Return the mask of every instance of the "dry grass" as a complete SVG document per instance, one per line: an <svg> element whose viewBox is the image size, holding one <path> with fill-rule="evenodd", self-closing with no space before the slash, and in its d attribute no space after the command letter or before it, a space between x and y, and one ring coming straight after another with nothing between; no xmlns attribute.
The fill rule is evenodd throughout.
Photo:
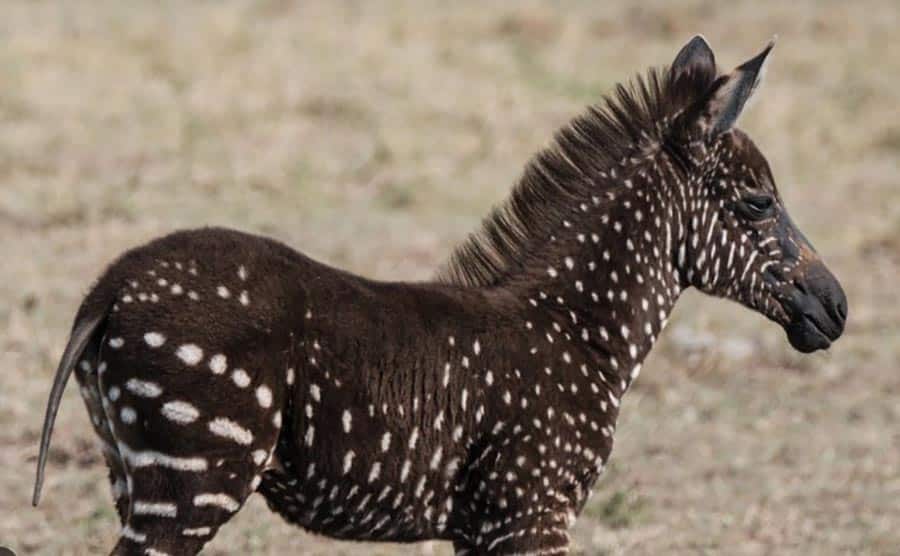
<svg viewBox="0 0 900 556"><path fill-rule="evenodd" d="M75 308L90 281L120 250L174 228L217 223L276 236L327 262L380 278L425 278L495 201L503 197L529 155L559 126L616 82L651 64L665 63L692 32L706 33L724 66L739 62L775 33L781 35L766 87L743 124L767 153L795 218L843 280L852 305L847 335L830 352L805 358L791 352L778 329L731 304L687 294L637 387L625 400L612 466L574 532L584 554L896 554L900 543L900 290L896 289L900 262L900 124L897 119L900 53L895 44L900 12L896 1L723 3L653 1L638 6L569 1L561 5L454 3L448 9L413 1L406 4L251 2L92 3L6 2L0 27L0 226L4 260L0 270L0 541L23 554L94 554L109 546L117 528L99 455L80 401L71 390L61 410L43 504L32 510L28 501L45 396ZM206 554L369 554L447 552L446 546L402 547L334 543L287 527L255 498L207 549Z"/></svg>

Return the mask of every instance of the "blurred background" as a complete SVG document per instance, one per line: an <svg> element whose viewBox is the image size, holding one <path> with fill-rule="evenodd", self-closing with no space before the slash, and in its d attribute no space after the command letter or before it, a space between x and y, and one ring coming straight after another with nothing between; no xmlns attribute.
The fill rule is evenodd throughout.
<svg viewBox="0 0 900 556"><path fill-rule="evenodd" d="M76 308L90 283L120 251L177 228L216 224L272 235L322 261L379 279L424 279L510 189L530 155L547 143L554 131L619 82L652 65L667 64L692 33L704 33L725 70L753 55L776 33L780 36L764 87L741 123L767 155L792 215L840 278L851 302L847 334L828 352L805 357L792 352L779 328L737 306L688 292L623 407L611 466L573 532L579 554L897 554L900 549L900 137L900 6L895 0L850 2L804 0L736 3L653 0L639 3L583 2L378 2L3 2L0 26L0 542L23 554L97 554L109 549L118 528L99 450L76 388L69 388L60 413L41 507L30 508L30 493L45 398ZM208 547L204 554L451 554L444 544L400 546L339 543L305 534L282 523L257 495Z"/></svg>

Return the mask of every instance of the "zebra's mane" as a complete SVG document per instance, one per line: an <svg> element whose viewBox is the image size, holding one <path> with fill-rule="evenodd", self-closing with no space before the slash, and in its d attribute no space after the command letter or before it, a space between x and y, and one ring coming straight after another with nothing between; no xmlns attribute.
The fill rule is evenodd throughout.
<svg viewBox="0 0 900 556"><path fill-rule="evenodd" d="M437 280L442 283L482 287L494 286L522 268L524 255L535 242L545 242L562 220L572 215L580 203L614 186L614 181L606 178L608 171L647 148L660 147L684 170L689 163L682 146L685 133L719 83L713 68L694 67L689 71L673 72L665 68L654 68L625 85L619 84L611 95L605 95L599 104L591 106L556 133L551 145L533 156L508 198L493 209L483 222L481 227L456 248L437 275Z"/></svg>

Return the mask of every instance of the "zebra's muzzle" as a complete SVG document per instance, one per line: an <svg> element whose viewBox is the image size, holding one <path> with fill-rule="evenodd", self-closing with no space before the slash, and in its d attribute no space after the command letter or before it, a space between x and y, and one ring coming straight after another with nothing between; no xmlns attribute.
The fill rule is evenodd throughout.
<svg viewBox="0 0 900 556"><path fill-rule="evenodd" d="M784 327L791 345L800 352L807 353L827 348L843 334L847 316L847 299L841 285L822 263L817 261L808 267L804 275L794 280L795 289L782 304L790 319Z"/></svg>

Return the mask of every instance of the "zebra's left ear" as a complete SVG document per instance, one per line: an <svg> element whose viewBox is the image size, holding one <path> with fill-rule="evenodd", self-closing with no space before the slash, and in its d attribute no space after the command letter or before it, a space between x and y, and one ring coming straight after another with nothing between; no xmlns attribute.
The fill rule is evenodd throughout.
<svg viewBox="0 0 900 556"><path fill-rule="evenodd" d="M708 101L703 118L710 133L716 135L728 130L733 127L747 103L760 84L764 74L768 57L775 44L774 37L763 50L757 55L739 66L729 74L718 79L716 85L716 89Z"/></svg>

